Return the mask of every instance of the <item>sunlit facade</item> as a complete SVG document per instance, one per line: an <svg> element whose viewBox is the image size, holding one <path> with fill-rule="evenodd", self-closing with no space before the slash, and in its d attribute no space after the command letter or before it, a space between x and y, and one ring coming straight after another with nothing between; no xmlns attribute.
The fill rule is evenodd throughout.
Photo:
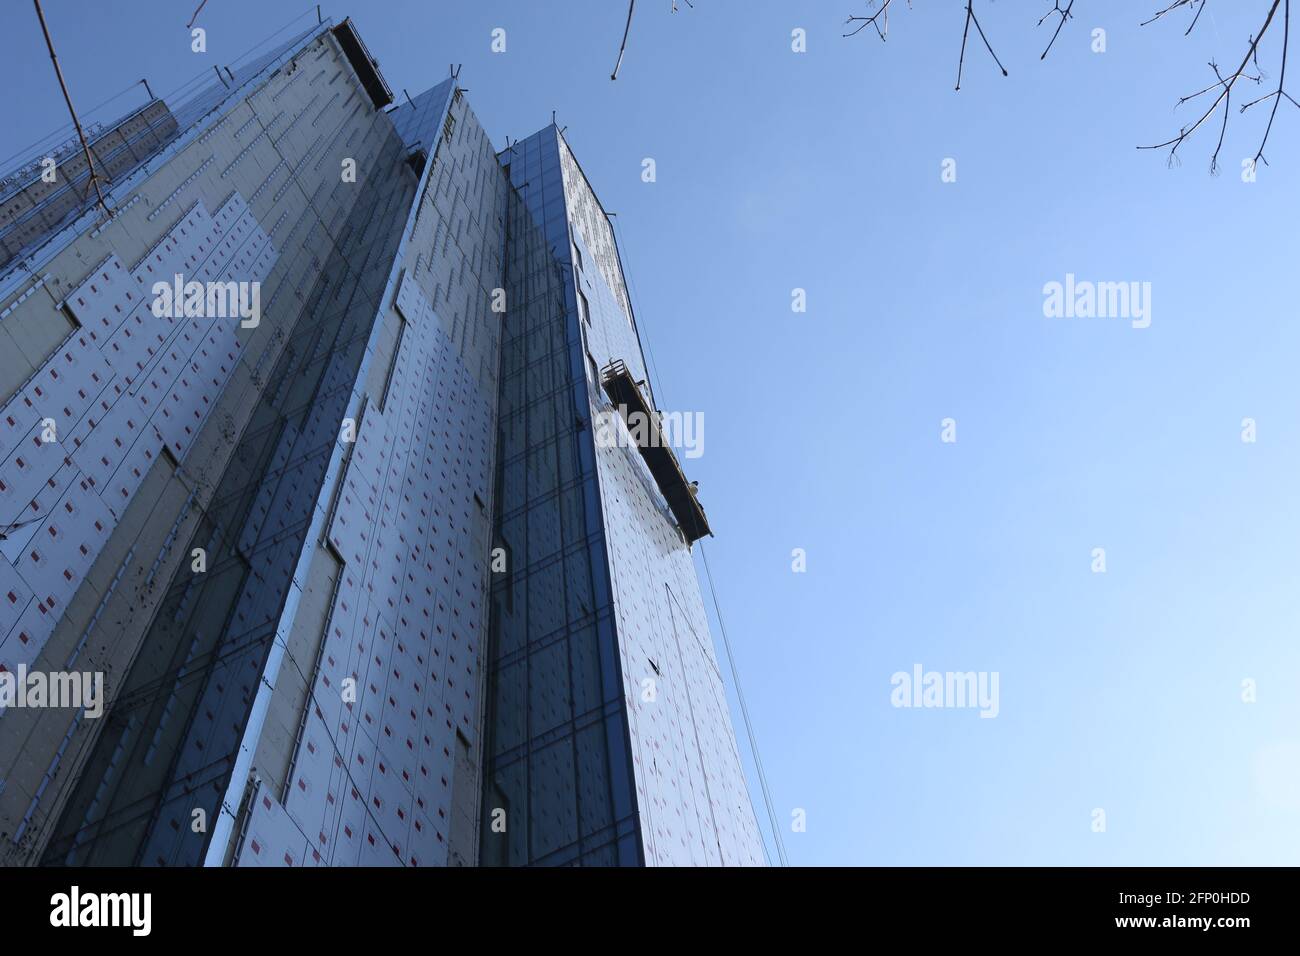
<svg viewBox="0 0 1300 956"><path fill-rule="evenodd" d="M351 21L323 23L176 106L155 101L99 134L118 158L105 172L112 219L99 214L72 168L65 192L43 188L26 168L5 180L0 305L0 368L0 668L103 672L109 701L101 718L73 708L10 708L0 715L0 863L67 865L555 865L760 864L764 859L692 559L691 541L663 496L675 494L632 447L596 443L592 420L612 407L601 382L614 362L647 379L612 227L559 130L552 126L498 153L452 78L398 105ZM179 278L258 291L256 313L158 315L154 282Z"/></svg>

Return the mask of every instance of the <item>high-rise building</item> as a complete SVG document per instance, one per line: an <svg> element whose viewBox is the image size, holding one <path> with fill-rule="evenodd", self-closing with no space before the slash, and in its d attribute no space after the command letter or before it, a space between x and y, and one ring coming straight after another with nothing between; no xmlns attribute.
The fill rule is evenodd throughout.
<svg viewBox="0 0 1300 956"><path fill-rule="evenodd" d="M54 151L54 182L38 157L0 183L0 685L23 689L0 715L0 863L182 865L760 864L764 859L691 553L709 523L661 426L611 223L563 136L554 124L498 153L453 77L398 105L352 22L323 23L173 105L157 100L92 132L96 172L112 215L98 208L81 146ZM73 708L26 691L103 674L103 697Z"/></svg>

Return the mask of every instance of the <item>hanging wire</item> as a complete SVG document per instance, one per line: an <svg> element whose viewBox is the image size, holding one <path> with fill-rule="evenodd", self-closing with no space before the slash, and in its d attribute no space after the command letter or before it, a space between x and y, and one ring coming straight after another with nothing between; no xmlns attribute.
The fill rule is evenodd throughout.
<svg viewBox="0 0 1300 956"><path fill-rule="evenodd" d="M74 123L67 123L0 161L0 168L7 176L11 171L11 166L25 162L28 157L34 157L74 127ZM188 103L193 93L211 81L211 74L204 68L189 79L160 95L152 98L163 100L173 109ZM230 67L238 67L252 59L257 52L274 41L300 21L314 12L313 8L304 11L231 61ZM101 111L111 103L140 86L143 81L136 81L83 113L93 126L100 122Z"/></svg>
<svg viewBox="0 0 1300 956"><path fill-rule="evenodd" d="M73 129L72 123L67 123L26 147L0 160L0 168L6 169L13 164L21 162L24 158L33 155L48 143L57 143L66 132ZM99 126L95 118L104 107L140 86L143 81L136 81L85 112L91 127Z"/></svg>
<svg viewBox="0 0 1300 956"><path fill-rule="evenodd" d="M745 700L733 652L730 643L707 558L707 554L702 539L699 544L707 579L720 629L735 689L751 750L781 867L789 866L770 791L762 763L756 738Z"/></svg>
<svg viewBox="0 0 1300 956"><path fill-rule="evenodd" d="M723 639L724 646L741 710L762 793L781 866L787 866L788 862L779 829L773 803L758 749L756 737L750 720L734 658L704 548L704 542L700 541L700 549L713 602ZM617 218L610 214L607 220L610 224L615 237L616 248L621 256L626 252L629 270L624 274L627 282L629 299L636 299L634 280L630 277L636 273L625 234L620 242L618 234L624 230L616 224ZM652 379L651 394L654 395L660 382L649 338L642 324L638 323L636 328L639 342L644 345L648 360L647 375ZM766 842L763 849L767 856Z"/></svg>
<svg viewBox="0 0 1300 956"><path fill-rule="evenodd" d="M636 303L642 301L636 290L634 275L636 271L630 247L625 234L626 230L617 223L617 215L607 213L607 220L611 225L611 229L615 240L616 252L621 258L626 257L628 269L624 273L629 302L635 316L636 310ZM636 321L636 331L639 343L643 345L648 361L647 374L650 379L651 398L657 403L661 390L662 380L658 372L649 335L641 322ZM623 271L620 262L620 273Z"/></svg>
<svg viewBox="0 0 1300 956"><path fill-rule="evenodd" d="M106 202L100 188L98 175L95 169L93 157L81 125L74 108L52 42L39 0L33 0L35 8L54 67L55 72L86 157L90 181L94 187L98 203L109 218L113 215Z"/></svg>

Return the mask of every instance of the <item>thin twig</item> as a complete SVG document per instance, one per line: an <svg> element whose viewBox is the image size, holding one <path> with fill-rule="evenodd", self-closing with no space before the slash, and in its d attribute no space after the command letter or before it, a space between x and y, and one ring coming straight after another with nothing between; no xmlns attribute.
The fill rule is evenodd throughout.
<svg viewBox="0 0 1300 956"><path fill-rule="evenodd" d="M1198 4L1192 20L1183 36L1190 35L1196 24L1205 6L1206 0L1175 0L1148 19L1140 22L1139 26L1145 26L1162 18L1176 9L1184 7L1190 8L1193 4Z"/></svg>
<svg viewBox="0 0 1300 956"><path fill-rule="evenodd" d="M1060 5L1060 0L1054 0L1054 9L1049 11L1037 22L1039 27L1053 14L1057 14L1060 18L1051 39L1041 55L1040 60L1045 59L1055 42L1067 20L1072 16L1072 8L1075 0L1070 0L1066 8L1062 9Z"/></svg>
<svg viewBox="0 0 1300 956"><path fill-rule="evenodd" d="M1237 81L1243 78L1256 79L1245 72L1247 65L1254 61L1258 68L1257 51L1259 44L1269 27L1279 6L1286 1L1288 18L1290 0L1272 0L1268 13L1258 33L1252 37L1250 45L1238 68L1226 78L1220 75L1217 66L1211 64L1219 81L1216 85L1181 99L1180 104L1217 86L1220 91L1211 104L1191 126L1182 128L1178 134L1165 142L1148 146L1139 146L1138 149L1157 149L1170 147L1170 164L1175 161L1177 151L1181 144L1212 116L1222 103L1226 112L1231 92ZM1193 0L1177 0L1146 22L1153 22L1172 9L1189 4ZM1262 156L1263 142L1255 160ZM1212 170L1217 158L1217 148L1212 163ZM1289 36L1284 42L1283 56L1285 61L1285 47Z"/></svg>
<svg viewBox="0 0 1300 956"><path fill-rule="evenodd" d="M196 21L200 12L206 4L207 0L201 0L198 7L195 11L185 29L191 29Z"/></svg>
<svg viewBox="0 0 1300 956"><path fill-rule="evenodd" d="M1210 160L1210 175L1216 175L1218 171L1218 157L1221 150L1226 132L1228 121L1231 93L1229 88L1224 95L1224 115L1219 138ZM1221 83L1223 82L1216 65L1214 70Z"/></svg>
<svg viewBox="0 0 1300 956"><path fill-rule="evenodd" d="M1280 7L1283 12L1281 68L1275 89L1240 106L1239 113L1272 99L1269 116L1253 161L1267 164L1266 149L1280 104L1284 99L1300 109L1300 101L1285 89L1289 44L1290 0L1254 0L1268 7L1260 28L1248 38L1249 44L1239 66L1233 71L1221 71L1216 61L1209 64L1216 81L1195 92L1179 98L1176 109L1212 91L1216 94L1194 121L1180 129L1177 135L1155 145L1142 145L1139 149L1169 149L1169 163L1176 164L1182 143L1213 117L1219 108L1224 110L1218 139L1210 158L1211 172L1217 172L1224 144L1233 95L1241 81L1260 84L1266 75L1260 64L1260 46ZM964 73L965 57L972 24L1003 75L1009 74L990 42L975 11L975 0L964 0L964 22L958 61L956 89L960 90ZM891 0L871 0L868 15L850 15L845 23L853 28L842 35L852 37L872 27L882 41L887 39ZM1205 12L1208 0L1162 0L1164 5L1139 24L1144 26L1166 18L1179 10L1186 10L1190 16L1182 35L1190 35ZM1067 21L1074 18L1075 0L1052 0L1052 6L1036 21L1039 27L1055 16L1055 28L1039 59L1045 59L1055 45Z"/></svg>
<svg viewBox="0 0 1300 956"><path fill-rule="evenodd" d="M846 25L859 21L863 21L858 27L850 32L842 34L843 37L852 37L869 26L874 27L882 42L887 38L888 28L888 9L893 0L883 0L881 7L876 13L870 16L860 16L850 15L846 21ZM878 21L883 15L883 29Z"/></svg>
<svg viewBox="0 0 1300 956"><path fill-rule="evenodd" d="M1289 16L1290 0L1285 0L1283 27L1284 32L1283 37L1282 56L1277 93L1260 146L1252 162L1257 163L1263 158L1264 151L1283 92L1287 61L1287 52L1289 44ZM1263 163L1268 164L1265 158Z"/></svg>
<svg viewBox="0 0 1300 956"><path fill-rule="evenodd" d="M1008 75L1008 71L1001 63L985 35L973 9L973 0L967 0L966 17L959 60L957 83L955 89L960 90L961 78L968 33L970 24L974 23L980 36L1002 73L1004 77Z"/></svg>
<svg viewBox="0 0 1300 956"><path fill-rule="evenodd" d="M615 67L611 75L611 81L616 80L623 59L632 20L633 13L635 5L635 0L630 0L624 34Z"/></svg>

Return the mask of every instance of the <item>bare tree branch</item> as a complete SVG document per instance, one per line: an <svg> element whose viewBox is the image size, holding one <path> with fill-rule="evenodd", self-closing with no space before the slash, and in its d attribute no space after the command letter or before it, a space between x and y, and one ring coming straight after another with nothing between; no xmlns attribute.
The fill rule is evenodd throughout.
<svg viewBox="0 0 1300 956"><path fill-rule="evenodd" d="M1244 79L1259 82L1260 76L1251 76L1246 72L1247 66L1253 62L1258 66L1257 52L1259 44L1268 30L1279 7L1285 5L1284 19L1288 22L1287 31L1289 35L1289 12L1290 0L1270 0L1270 5L1262 26L1251 39L1249 47L1238 68L1226 77L1220 74L1216 64L1210 64L1218 82L1214 85L1180 100L1179 105L1211 89L1218 89L1219 93L1194 123L1181 129L1177 135L1164 142L1148 146L1139 146L1138 149L1153 149L1170 148L1169 163L1176 163L1178 148L1223 105L1225 114L1219 142L1211 158L1211 172L1217 171L1217 159L1226 129L1231 92L1238 81ZM1154 22L1173 9L1183 6L1191 6L1195 0L1177 0L1145 22ZM1262 156L1268 134L1268 128L1255 158L1256 163ZM1290 36L1283 36L1283 75L1285 71L1286 48ZM1274 105L1274 114L1282 89L1280 81ZM1204 5L1204 0L1196 12L1197 18ZM1269 128L1273 122L1270 115Z"/></svg>
<svg viewBox="0 0 1300 956"><path fill-rule="evenodd" d="M1195 5L1195 12L1184 36L1190 35L1198 20L1207 0L1175 0L1167 6L1145 21L1140 22L1139 26L1145 26L1158 20L1176 9L1185 7L1190 9Z"/></svg>
<svg viewBox="0 0 1300 956"><path fill-rule="evenodd" d="M966 0L965 17L959 59L956 89L960 90L966 48L970 27L973 22L981 39L1003 75L1007 76L1008 72L1001 62L985 34L974 10L974 0ZM874 13L868 16L850 15L846 21L846 25L858 23L856 28L842 35L845 37L853 37L868 27L873 27L882 41L887 40L888 26L888 13L892 0L871 0L880 3L880 8ZM1070 0L1071 7L1074 0Z"/></svg>
<svg viewBox="0 0 1300 956"><path fill-rule="evenodd" d="M1219 138L1214 151L1211 157L1210 166L1211 175L1216 175L1218 171L1218 157L1221 150L1226 132L1230 105L1231 91L1227 88L1224 99L1224 113ZM1225 83L1216 66L1212 64L1216 76L1221 84Z"/></svg>
<svg viewBox="0 0 1300 956"><path fill-rule="evenodd" d="M843 37L852 37L869 26L874 27L882 42L887 38L888 28L888 10L893 0L883 0L880 9L874 14L870 16L860 16L850 15L846 21L846 25L861 21L860 25L850 32L842 34ZM883 26L878 22L883 16Z"/></svg>
<svg viewBox="0 0 1300 956"><path fill-rule="evenodd" d="M1261 41L1282 9L1281 65L1276 88L1240 106L1241 113L1263 102L1272 100L1269 116L1252 162L1268 164L1265 151L1281 102L1285 100L1300 109L1300 101L1286 90L1285 85L1290 38L1289 29L1291 0L1252 0L1267 7L1261 27L1248 38L1248 46L1239 66L1230 72L1220 70L1216 62L1209 63L1216 80L1202 89L1179 98L1177 108L1212 91L1216 93L1205 110L1192 122L1164 142L1137 147L1141 149L1169 149L1169 164L1177 163L1180 146L1222 108L1224 112L1217 141L1210 158L1210 171L1216 174L1225 143L1233 93L1241 82L1261 83L1266 75L1259 62ZM855 27L842 35L852 37L871 27L883 42L888 37L888 14L893 0L869 0L870 14L849 16L845 23ZM958 65L956 90L960 90L968 41L972 24L1003 75L1009 75L984 31L975 10L975 0L965 0L965 15ZM1182 35L1187 36L1194 30L1210 0L1162 0L1166 4L1138 25L1143 26L1157 22L1180 10L1188 11L1190 20ZM1067 21L1074 18L1075 0L1051 0L1052 6L1037 21L1038 28L1055 17L1055 28L1039 59L1044 60L1055 45Z"/></svg>
<svg viewBox="0 0 1300 956"><path fill-rule="evenodd" d="M1266 128L1258 150L1253 160L1257 164L1262 158L1267 166L1267 161L1264 157L1264 151L1276 114L1278 106L1284 93L1284 89L1289 41L1289 16L1290 0L1285 0L1284 10L1282 55L1278 86Z"/></svg>
<svg viewBox="0 0 1300 956"><path fill-rule="evenodd" d="M616 64L610 78L612 81L616 80L624 55L630 30L635 4L635 0L630 0L624 34L620 47Z"/></svg>
<svg viewBox="0 0 1300 956"><path fill-rule="evenodd" d="M207 0L202 0L186 26L186 30L192 28L201 11L206 4Z"/></svg>
<svg viewBox="0 0 1300 956"><path fill-rule="evenodd" d="M618 57L613 71L610 78L613 81L617 79L626 48L630 31L635 4L635 0L629 0L629 5L623 38L619 48ZM671 12L676 13L678 9L678 0L671 0ZM690 0L683 0L688 7L694 9L694 3Z"/></svg>
<svg viewBox="0 0 1300 956"><path fill-rule="evenodd" d="M1053 0L1054 8L1046 13L1038 22L1039 27L1051 16L1056 13L1060 18L1051 39L1041 55L1040 60L1045 59L1055 42L1067 20L1072 16L1072 10L1075 0L1070 0L1067 6L1063 10L1060 5L1060 0Z"/></svg>
<svg viewBox="0 0 1300 956"><path fill-rule="evenodd" d="M980 36L989 52L1001 71L1004 77L1008 75L1008 71L1001 63L984 33L974 12L973 5L974 0L967 0L965 25L963 32L961 51L959 57L957 82L955 89L960 91L961 76L968 33L970 24L974 23Z"/></svg>

